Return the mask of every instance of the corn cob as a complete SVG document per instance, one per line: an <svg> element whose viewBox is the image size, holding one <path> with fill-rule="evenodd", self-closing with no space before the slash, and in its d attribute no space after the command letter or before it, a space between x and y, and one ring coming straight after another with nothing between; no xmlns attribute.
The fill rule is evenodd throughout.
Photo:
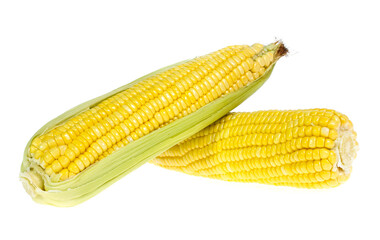
<svg viewBox="0 0 380 240"><path fill-rule="evenodd" d="M335 111L326 109L312 109L310 110L282 111L262 111L250 113L231 113L199 132L163 153L151 161L155 165L193 175L229 181L250 182L306 188L328 188L338 186L349 178L352 167L352 162L356 156L357 147L356 136L351 121L344 115Z"/></svg>
<svg viewBox="0 0 380 240"><path fill-rule="evenodd" d="M266 46L260 44L231 46L201 57L179 63L157 71L100 97L77 106L48 123L36 133L26 147L20 177L27 192L38 202L61 206L72 206L91 197L129 172L220 118L243 101L260 87L269 76L275 63L287 50L280 41Z"/></svg>

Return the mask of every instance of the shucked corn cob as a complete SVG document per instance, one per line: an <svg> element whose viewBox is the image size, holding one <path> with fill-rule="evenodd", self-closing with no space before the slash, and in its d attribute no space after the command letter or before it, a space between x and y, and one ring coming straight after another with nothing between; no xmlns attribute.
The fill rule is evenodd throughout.
<svg viewBox="0 0 380 240"><path fill-rule="evenodd" d="M307 188L324 188L335 187L349 178L351 171L352 162L356 156L357 147L356 136L351 121L344 115L333 110L321 109L314 109L310 110L282 111L262 111L250 113L231 113L155 158L151 162L162 167L194 175L230 181L251 182Z"/></svg>
<svg viewBox="0 0 380 240"><path fill-rule="evenodd" d="M190 136L218 119L243 101L263 84L270 74L275 62L288 51L281 42L264 46L260 44L231 46L207 55L177 64L151 74L103 96L85 103L67 112L50 122L38 131L28 144L25 153L20 175L25 188L35 201L60 206L71 206L89 198L126 174L182 140Z"/></svg>

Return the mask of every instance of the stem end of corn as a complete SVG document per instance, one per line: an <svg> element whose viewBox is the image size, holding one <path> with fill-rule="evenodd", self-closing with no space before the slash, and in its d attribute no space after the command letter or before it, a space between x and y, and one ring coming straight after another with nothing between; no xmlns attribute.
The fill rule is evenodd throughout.
<svg viewBox="0 0 380 240"><path fill-rule="evenodd" d="M44 188L44 181L41 175L37 172L32 169L31 170L23 172L20 175L20 179L22 183L24 188L29 195L34 199L38 196L37 191L42 190L43 192Z"/></svg>

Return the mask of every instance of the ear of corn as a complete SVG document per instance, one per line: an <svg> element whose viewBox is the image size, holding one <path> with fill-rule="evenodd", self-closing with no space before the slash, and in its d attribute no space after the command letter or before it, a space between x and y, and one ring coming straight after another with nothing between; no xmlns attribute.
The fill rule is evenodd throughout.
<svg viewBox="0 0 380 240"><path fill-rule="evenodd" d="M256 91L270 75L275 63L287 51L281 43L276 43L265 46L258 44L247 46L231 46L205 56L173 65L155 72L102 96L82 104L70 110L43 126L32 138L27 145L24 155L20 176L25 188L35 201L56 206L71 206L84 201L93 196L125 175L166 150L212 123L238 105Z"/></svg>
<svg viewBox="0 0 380 240"><path fill-rule="evenodd" d="M310 110L282 111L262 111L251 113L230 113L216 122L155 158L151 163L166 168L194 175L229 181L250 182L306 188L328 188L338 186L349 178L352 166L352 162L356 156L357 147L356 136L351 121L344 115L332 110L324 109L312 109Z"/></svg>

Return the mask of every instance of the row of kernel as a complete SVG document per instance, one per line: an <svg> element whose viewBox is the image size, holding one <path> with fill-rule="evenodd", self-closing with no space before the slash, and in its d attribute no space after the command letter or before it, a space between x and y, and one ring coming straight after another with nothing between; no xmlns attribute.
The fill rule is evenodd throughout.
<svg viewBox="0 0 380 240"><path fill-rule="evenodd" d="M227 149L232 149L251 148L255 146L261 147L263 153L259 156L272 156L276 154L282 154L289 153L302 148L323 148L325 147L329 149L333 148L336 145L332 139L321 137L309 137L297 138L286 141L284 136L281 140L281 135L265 134L252 134L244 136L225 138L219 141L214 141L212 136L192 139L192 140L182 144L171 152L171 150L163 156L180 156L185 157L187 154L191 158L198 154L199 151L206 151L212 154L212 153ZM253 151L257 151L257 149L253 149Z"/></svg>
<svg viewBox="0 0 380 240"><path fill-rule="evenodd" d="M323 167L322 160L315 160L313 161L309 161L305 162L288 164L281 166L265 168L255 168L248 170L250 171L244 170L233 169L231 163L225 163L196 173L201 176L208 175L214 177L218 175L227 175L233 179L251 178L252 179L270 178L284 176L291 176L296 175L302 173L314 173L324 171ZM303 168L296 166L305 163L305 172L298 173L297 171Z"/></svg>

